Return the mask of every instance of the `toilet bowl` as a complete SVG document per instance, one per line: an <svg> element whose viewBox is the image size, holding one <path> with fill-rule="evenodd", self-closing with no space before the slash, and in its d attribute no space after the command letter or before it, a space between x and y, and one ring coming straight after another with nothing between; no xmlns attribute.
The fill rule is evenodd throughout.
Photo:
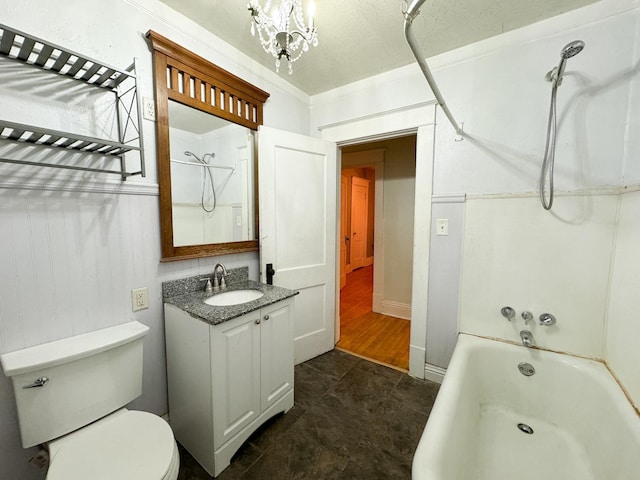
<svg viewBox="0 0 640 480"><path fill-rule="evenodd" d="M177 479L179 467L179 454L171 429L167 423L158 416L145 412L122 409L85 427L48 443L50 462L46 480L114 480L173 480Z"/></svg>
<svg viewBox="0 0 640 480"><path fill-rule="evenodd" d="M0 355L0 359L5 375L11 378L15 393L22 444L25 448L37 445L45 445L49 452L48 480L177 480L179 467L179 454L171 427L161 418L148 412L129 410L123 407L142 394L142 339L150 329L136 321Z"/></svg>

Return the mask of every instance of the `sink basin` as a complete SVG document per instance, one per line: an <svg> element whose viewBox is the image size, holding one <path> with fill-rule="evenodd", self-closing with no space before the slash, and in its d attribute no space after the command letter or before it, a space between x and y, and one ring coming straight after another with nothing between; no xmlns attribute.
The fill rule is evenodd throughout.
<svg viewBox="0 0 640 480"><path fill-rule="evenodd" d="M203 301L205 303L212 306L225 306L236 305L249 302L257 299L263 296L265 294L261 291L250 289L246 289L244 290L236 290L219 293L212 296Z"/></svg>

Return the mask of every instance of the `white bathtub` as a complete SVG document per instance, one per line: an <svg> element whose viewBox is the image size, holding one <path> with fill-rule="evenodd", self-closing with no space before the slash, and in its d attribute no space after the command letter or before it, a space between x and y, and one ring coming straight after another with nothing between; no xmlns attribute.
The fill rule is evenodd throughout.
<svg viewBox="0 0 640 480"><path fill-rule="evenodd" d="M467 335L460 334L451 362L414 457L412 471L412 480L640 480L640 418L604 365L598 362ZM517 366L522 362L529 362L537 373L528 377L521 374ZM535 433L526 435L516 426L521 423L530 426Z"/></svg>

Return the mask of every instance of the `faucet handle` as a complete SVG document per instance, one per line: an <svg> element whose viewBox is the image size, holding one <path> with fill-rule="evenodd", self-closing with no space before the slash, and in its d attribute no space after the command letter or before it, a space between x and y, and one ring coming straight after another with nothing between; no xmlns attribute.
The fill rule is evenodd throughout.
<svg viewBox="0 0 640 480"><path fill-rule="evenodd" d="M533 319L533 315L531 312L527 311L523 311L521 314L522 319L523 318L525 325L528 325L529 321L530 321Z"/></svg>
<svg viewBox="0 0 640 480"><path fill-rule="evenodd" d="M549 313L543 313L539 318L539 324L543 326L551 326L555 325L556 321L556 320L555 316Z"/></svg>
<svg viewBox="0 0 640 480"><path fill-rule="evenodd" d="M506 306L501 309L501 314L510 321L515 317L515 310L508 306Z"/></svg>
<svg viewBox="0 0 640 480"><path fill-rule="evenodd" d="M213 292L213 288L211 283L211 279L208 277L204 278L201 278L200 281L206 281L205 292L207 293L211 293Z"/></svg>

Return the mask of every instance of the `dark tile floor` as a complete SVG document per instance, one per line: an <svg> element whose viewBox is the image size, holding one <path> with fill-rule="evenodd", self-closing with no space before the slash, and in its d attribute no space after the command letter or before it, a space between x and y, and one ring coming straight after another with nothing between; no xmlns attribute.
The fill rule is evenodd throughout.
<svg viewBox="0 0 640 480"><path fill-rule="evenodd" d="M320 356L295 367L295 405L287 414L278 416L268 422L243 445L230 465L217 479L222 480L283 480L296 479L393 480L410 479L412 458L439 388L438 384L413 378L406 374L336 350ZM179 480L212 479L182 447Z"/></svg>

